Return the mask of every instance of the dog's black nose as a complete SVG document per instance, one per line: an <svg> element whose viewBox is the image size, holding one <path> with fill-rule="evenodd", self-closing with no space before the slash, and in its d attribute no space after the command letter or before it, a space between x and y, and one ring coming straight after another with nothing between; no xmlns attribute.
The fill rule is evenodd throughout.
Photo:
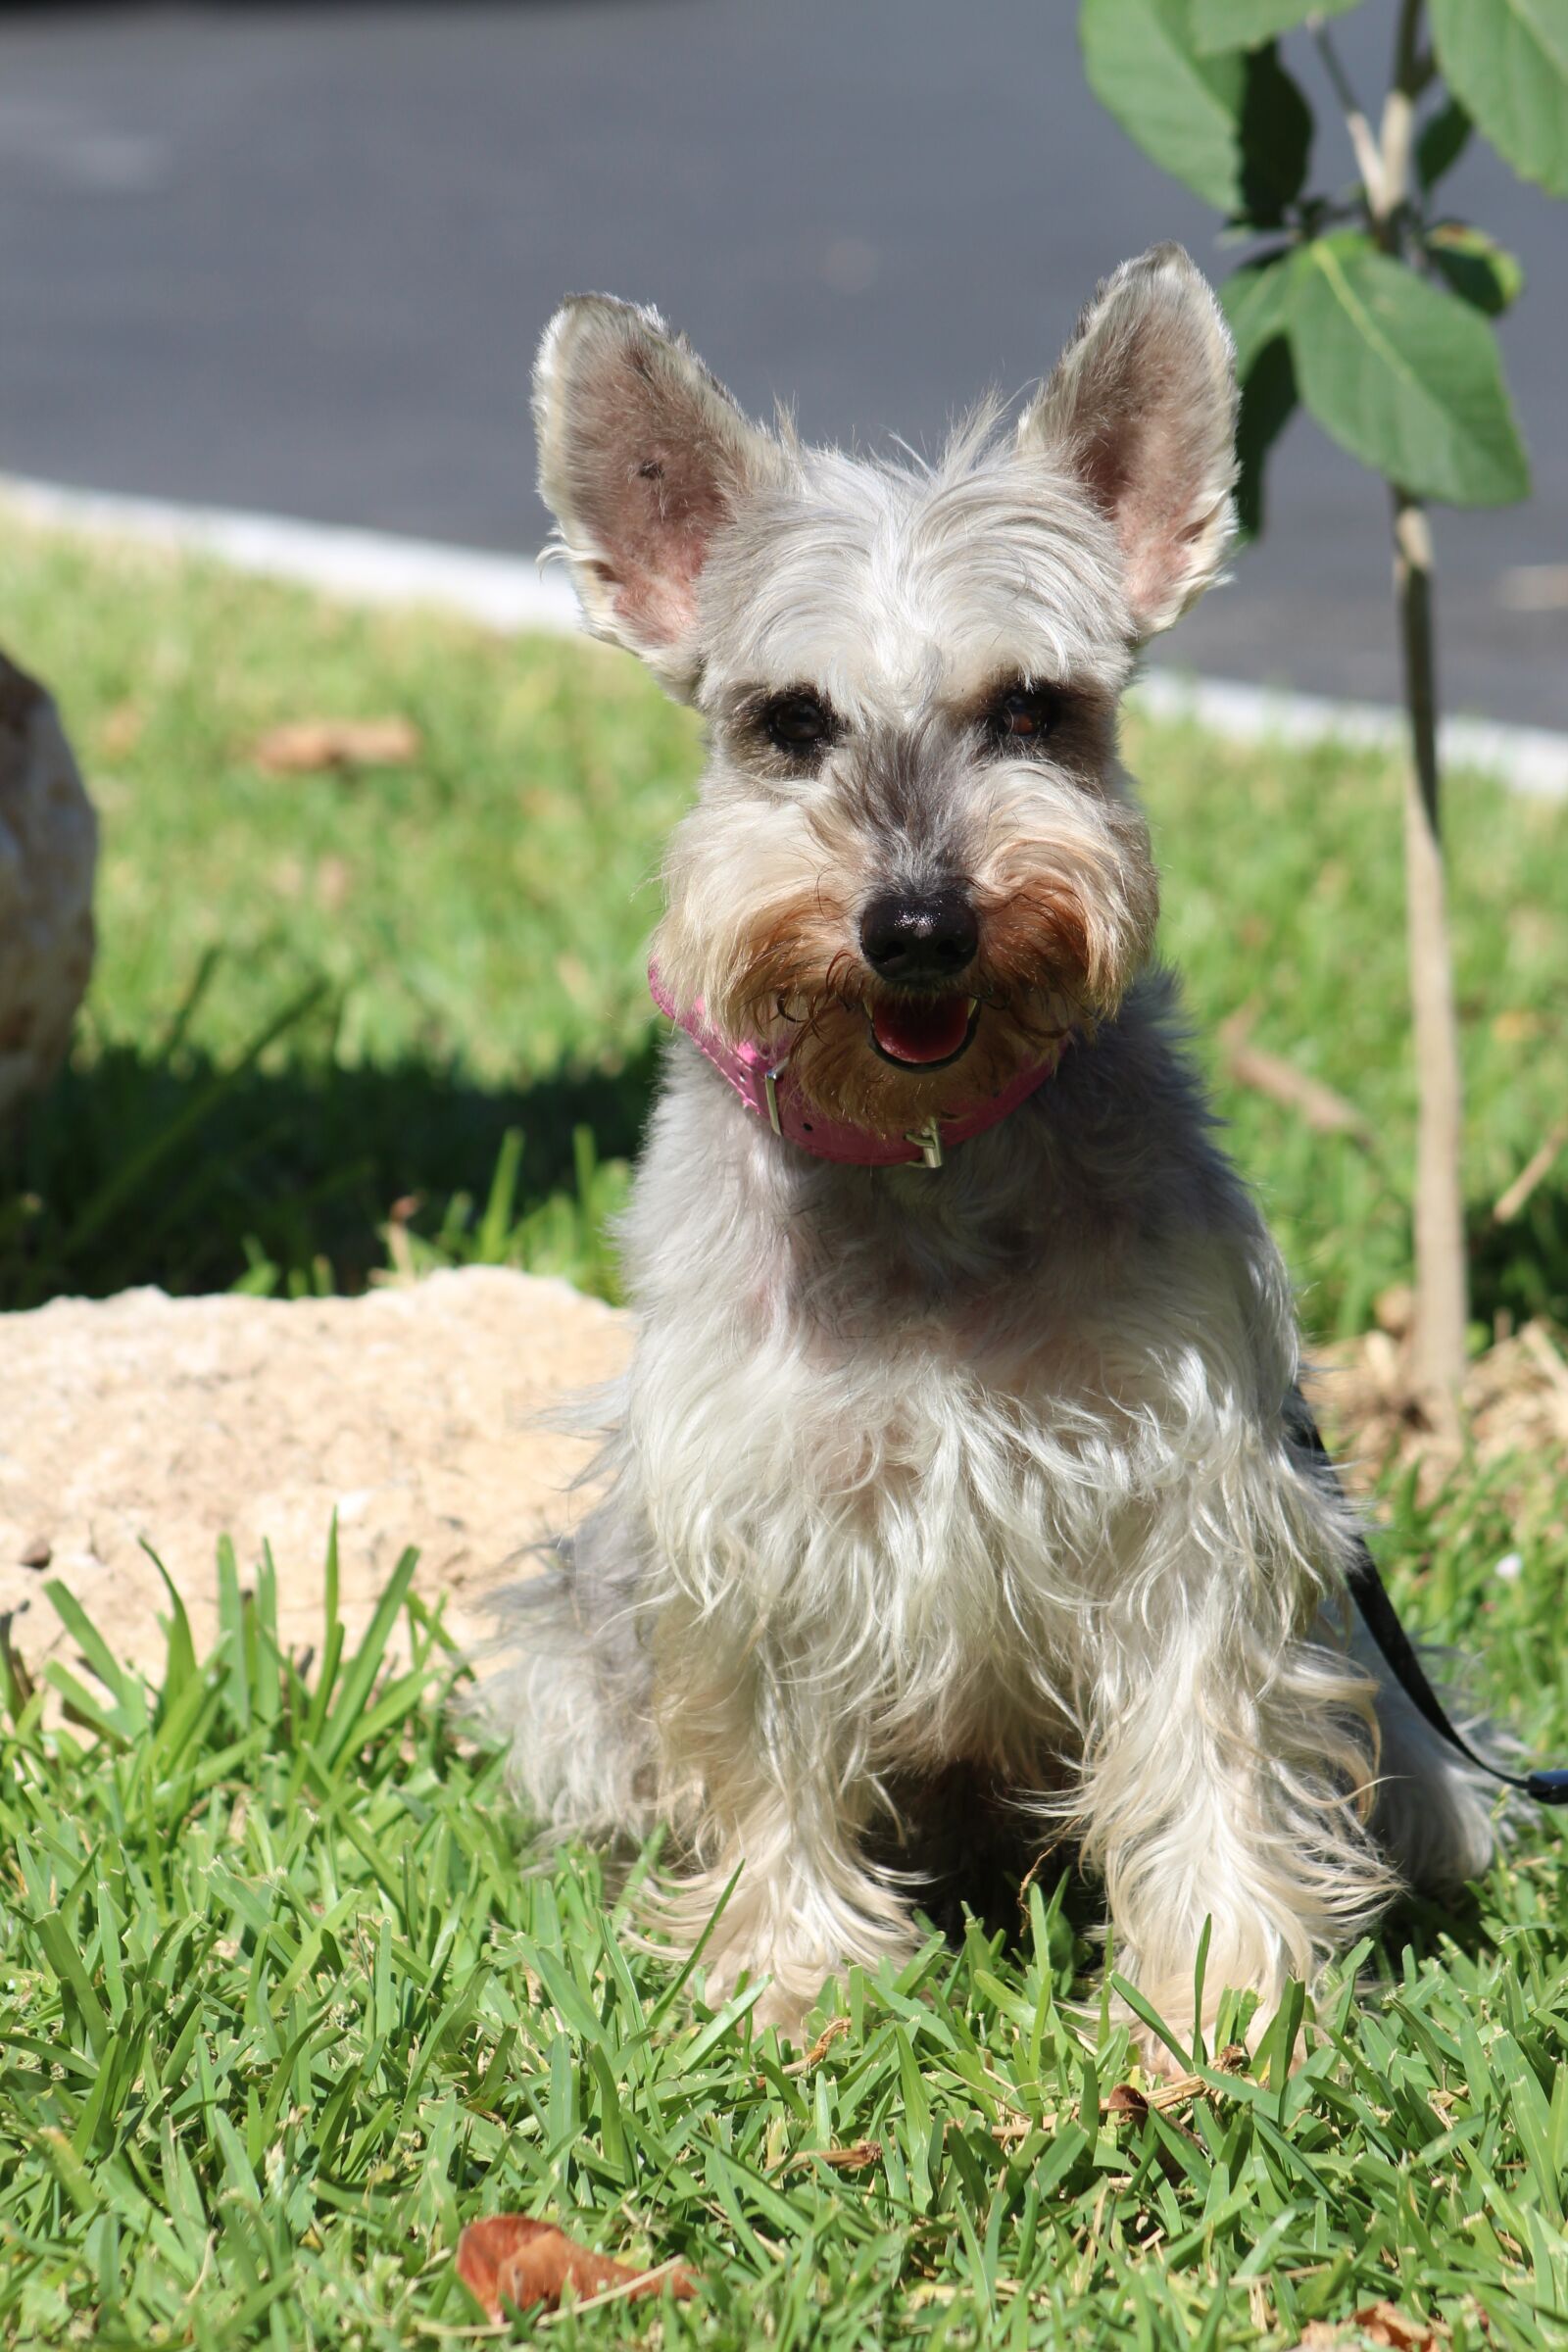
<svg viewBox="0 0 1568 2352"><path fill-rule="evenodd" d="M860 940L866 960L880 977L892 981L929 984L957 978L974 959L980 939L978 921L962 890L952 886L928 892L887 891L869 902L860 918Z"/></svg>

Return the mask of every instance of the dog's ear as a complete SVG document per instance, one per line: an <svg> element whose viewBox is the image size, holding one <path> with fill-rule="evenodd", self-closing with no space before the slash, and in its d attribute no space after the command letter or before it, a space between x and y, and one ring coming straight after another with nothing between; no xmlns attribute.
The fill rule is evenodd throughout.
<svg viewBox="0 0 1568 2352"><path fill-rule="evenodd" d="M1180 246L1166 243L1124 265L1101 286L1052 376L1019 421L1019 447L1048 454L1074 473L1114 525L1125 563L1124 589L1136 635L1142 640L1169 627L1216 577L1232 533L1237 396L1232 339L1208 284Z"/></svg>
<svg viewBox="0 0 1568 2352"><path fill-rule="evenodd" d="M533 377L540 493L554 514L590 629L640 654L674 692L690 691L695 666L692 650L698 583L715 535L757 486L780 477L780 447L751 421L684 341L668 332L658 313L602 296L570 297L556 313L542 340Z"/></svg>

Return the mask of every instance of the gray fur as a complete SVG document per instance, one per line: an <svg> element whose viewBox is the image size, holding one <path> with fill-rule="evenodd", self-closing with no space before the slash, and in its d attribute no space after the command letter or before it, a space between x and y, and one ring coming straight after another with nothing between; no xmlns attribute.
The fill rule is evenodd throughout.
<svg viewBox="0 0 1568 2352"><path fill-rule="evenodd" d="M1186 256L1163 247L1104 288L1015 440L990 412L930 469L853 459L760 434L651 315L592 298L557 318L540 362L544 477L591 615L700 704L712 747L701 799L672 841L658 952L668 985L727 1036L774 1046L827 1114L897 1133L1027 1062L1064 1025L1073 1033L1055 1075L1004 1122L950 1152L941 1170L842 1167L807 1155L752 1118L685 1038L675 1038L622 1239L641 1336L613 1414L602 1498L570 1552L523 1594L483 1703L529 1804L557 1828L607 1837L673 1824L681 1865L659 1900L663 1928L690 1942L740 1869L710 1953L710 1980L765 1974L767 2013L795 2024L829 1972L908 1948L910 1890L869 1845L920 1785L974 1767L1046 1831L1069 1823L1105 1885L1119 1962L1177 2028L1190 2020L1196 1939L1211 1919L1207 2011L1226 1983L1273 2004L1376 1916L1402 1875L1446 1884L1484 1866L1493 1836L1480 1787L1439 1749L1372 1656L1347 1645L1350 1512L1288 1439L1283 1413L1300 1369L1294 1307L1282 1260L1219 1145L1172 1017L1172 985L1149 962L1157 894L1145 826L1115 757L1114 707L1140 640L1198 594L1224 557L1234 391L1219 313ZM983 913L974 1055L942 1075L888 1069L864 1045L879 986L858 950L857 913L874 891L910 876L959 876ZM806 685L831 705L838 734L812 771L796 773L757 730L758 698ZM1047 741L1015 747L976 714L1005 676L1064 691ZM667 514L639 490L623 531L615 484L651 480L681 486Z"/></svg>

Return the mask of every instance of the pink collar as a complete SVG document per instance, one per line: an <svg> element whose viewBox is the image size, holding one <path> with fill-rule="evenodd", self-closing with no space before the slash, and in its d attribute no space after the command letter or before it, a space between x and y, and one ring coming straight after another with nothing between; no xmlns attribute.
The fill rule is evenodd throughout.
<svg viewBox="0 0 1568 2352"><path fill-rule="evenodd" d="M700 1000L690 1012L681 1012L664 985L656 963L649 966L649 986L657 1005L682 1028L751 1112L766 1121L778 1136L826 1160L868 1167L919 1164L938 1169L943 1163L945 1148L959 1144L1001 1122L1054 1073L1060 1056L1060 1046L1047 1060L1025 1069L996 1095L937 1122L935 1117L901 1139L882 1136L849 1124L828 1120L805 1101L788 1073L788 1051L775 1062L754 1043L731 1048L707 1026Z"/></svg>

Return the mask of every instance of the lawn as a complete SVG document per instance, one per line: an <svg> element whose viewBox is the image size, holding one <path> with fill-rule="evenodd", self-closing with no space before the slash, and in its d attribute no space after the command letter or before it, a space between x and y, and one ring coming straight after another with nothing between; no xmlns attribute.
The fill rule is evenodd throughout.
<svg viewBox="0 0 1568 2352"><path fill-rule="evenodd" d="M1130 2093L1127 2039L1098 2012L1089 1891L1050 1869L1024 1892L1013 1932L931 1941L912 1966L828 1994L846 2029L804 2062L622 1939L591 1857L542 1857L440 1705L459 1664L396 1582L363 1649L345 1656L331 1611L305 1671L274 1641L273 1571L221 1556L220 1646L200 1661L172 1603L166 1673L146 1690L61 1593L82 1668L55 1676L62 1725L14 1678L0 1745L0 2341L19 2345L365 2347L486 2340L452 2262L460 2224L496 2211L546 2215L627 2260L690 2263L701 2294L525 2322L523 2331L587 2345L1284 2347L1382 2303L1405 2315L1407 2352L1568 2344L1568 1866L1548 1821L1527 1818L1511 1856L1451 1913L1409 1906L1320 1993L1296 2074L1269 2043L1240 2076L1195 2053L1197 2082L1163 2109ZM694 738L620 660L579 646L497 641L428 617L356 615L216 572L9 534L0 642L57 685L105 818L101 965L74 1067L0 1170L0 1289L11 1305L69 1289L360 1286L385 1264L502 1257L613 1285L602 1225L646 1107L655 1031L640 977L660 838L692 785ZM1221 1085L1236 1150L1263 1192L1320 1334L1356 1330L1406 1264L1410 1089L1403 1065L1396 781L1375 758L1236 751L1192 730L1132 724L1128 754L1147 786L1167 878L1166 937L1202 1033L1245 1008L1253 1040L1343 1092L1376 1140L1321 1134L1274 1099ZM1568 1199L1548 1181L1516 1225L1494 1229L1489 1208L1562 1110L1568 813L1463 779L1452 798L1479 1312L1568 1316ZM1568 1465L1466 1467L1434 1497L1389 1483L1385 1567L1421 1628L1457 1644L1534 1751L1568 1754ZM407 718L423 746L410 767L277 777L254 754L270 727L310 716ZM415 1663L389 1674L382 1651L402 1609Z"/></svg>
<svg viewBox="0 0 1568 2352"><path fill-rule="evenodd" d="M119 558L7 531L0 642L57 687L102 813L101 959L74 1065L0 1173L0 1305L156 1279L171 1289L359 1287L387 1260L387 1226L432 1259L496 1254L609 1288L614 1276L597 1232L647 1110L658 1024L642 977L661 847L699 764L695 732L624 658L581 643L496 639L447 621L338 611L283 589L140 553ZM1412 1092L1406 1062L1397 781L1387 761L1362 754L1250 750L1186 727L1132 722L1128 758L1145 787L1166 878L1165 952L1182 967L1204 1051L1226 1015L1252 1015L1251 1040L1341 1091L1371 1129L1366 1147L1313 1131L1295 1110L1221 1082L1218 1100L1300 1282L1307 1323L1323 1336L1364 1329L1376 1294L1407 1269ZM1568 1194L1547 1184L1500 1240L1489 1209L1559 1116L1568 1080L1568 805L1510 801L1497 786L1463 777L1450 796L1480 1315L1568 1310ZM412 766L277 776L252 755L277 724L339 716L405 718L423 744ZM517 1143L515 1189L482 1217L499 1162L504 1194Z"/></svg>

